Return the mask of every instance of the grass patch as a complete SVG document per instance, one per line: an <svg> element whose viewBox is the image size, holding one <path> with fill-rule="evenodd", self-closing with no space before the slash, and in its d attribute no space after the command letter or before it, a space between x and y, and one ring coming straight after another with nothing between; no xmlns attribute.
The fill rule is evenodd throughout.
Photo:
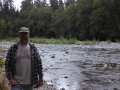
<svg viewBox="0 0 120 90"><path fill-rule="evenodd" d="M5 38L0 40L2 42L8 41L11 42L18 42L19 40L19 38L17 37L15 38L9 37Z"/></svg>
<svg viewBox="0 0 120 90"><path fill-rule="evenodd" d="M97 44L101 41L97 40L94 40L96 39L90 40L80 41L75 38L70 38L68 39L61 36L60 38L56 39L52 38L50 39L42 37L36 37L28 39L31 41L29 42L35 43L48 44L74 44L79 45L83 44L84 45ZM10 38L1 39L0 41L2 42L6 41L13 42L18 42L19 40L18 36L17 38L13 38L9 37ZM110 40L106 40L107 43L111 43L113 41ZM116 40L117 42L120 40ZM0 47L0 49L1 49L1 48Z"/></svg>
<svg viewBox="0 0 120 90"><path fill-rule="evenodd" d="M92 41L88 40L83 41L82 44L84 45L97 44L101 41L99 41L94 39Z"/></svg>
<svg viewBox="0 0 120 90"><path fill-rule="evenodd" d="M74 38L70 38L69 40L68 38L68 43L70 44L74 44L78 41Z"/></svg>
<svg viewBox="0 0 120 90"><path fill-rule="evenodd" d="M3 49L2 48L1 41L0 43L0 51L1 53Z"/></svg>
<svg viewBox="0 0 120 90"><path fill-rule="evenodd" d="M120 43L120 39L115 39L115 43L116 42Z"/></svg>
<svg viewBox="0 0 120 90"><path fill-rule="evenodd" d="M75 45L76 44L77 45L81 45L82 44L81 41L76 41Z"/></svg>
<svg viewBox="0 0 120 90"><path fill-rule="evenodd" d="M109 44L112 42L109 38L107 41L108 45Z"/></svg>
<svg viewBox="0 0 120 90"><path fill-rule="evenodd" d="M52 39L42 38L34 37L36 38L30 38L30 41L34 43L38 43L47 44L76 44L77 40L73 38L68 39L61 37L58 39L50 38Z"/></svg>
<svg viewBox="0 0 120 90"><path fill-rule="evenodd" d="M87 40L85 41L83 41L82 44L86 45L90 45L91 43L91 41Z"/></svg>

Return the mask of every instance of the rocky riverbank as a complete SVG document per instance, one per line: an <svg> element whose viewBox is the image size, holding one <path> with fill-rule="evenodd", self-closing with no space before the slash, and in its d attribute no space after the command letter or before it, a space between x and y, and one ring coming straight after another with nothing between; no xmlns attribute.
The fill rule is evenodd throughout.
<svg viewBox="0 0 120 90"><path fill-rule="evenodd" d="M37 90L120 90L120 59L120 43L112 43L102 42L98 44L84 45L80 45L52 44L35 44L35 45L38 49L41 56L42 61L43 65L44 78L45 82L43 86ZM4 58L6 55L6 53L10 45L14 43L4 42L2 45L4 49L2 53L1 54Z"/></svg>

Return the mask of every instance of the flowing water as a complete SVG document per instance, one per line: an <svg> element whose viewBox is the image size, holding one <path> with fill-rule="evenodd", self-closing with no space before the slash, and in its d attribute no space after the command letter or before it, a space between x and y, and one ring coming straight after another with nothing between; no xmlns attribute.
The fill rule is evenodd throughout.
<svg viewBox="0 0 120 90"><path fill-rule="evenodd" d="M120 44L118 43L112 43L102 42L98 44L86 45L74 45L56 44L57 45L51 44L35 44L38 49L41 56L42 61L43 65L44 80L50 85L56 87L56 90L120 90ZM5 57L6 55L6 53L10 45L14 43L3 42L2 45L4 49L3 52L5 52L0 54Z"/></svg>

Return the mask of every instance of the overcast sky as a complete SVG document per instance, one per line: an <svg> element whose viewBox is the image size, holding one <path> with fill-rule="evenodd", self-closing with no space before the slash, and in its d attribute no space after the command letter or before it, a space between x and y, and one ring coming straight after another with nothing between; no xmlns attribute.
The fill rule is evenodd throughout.
<svg viewBox="0 0 120 90"><path fill-rule="evenodd" d="M14 6L15 4L16 8L20 8L21 4L21 2L24 0L13 0L14 2Z"/></svg>
<svg viewBox="0 0 120 90"><path fill-rule="evenodd" d="M13 0L16 7L20 7L21 6L21 2L24 0ZM47 0L47 3L49 3L49 0ZM65 1L67 0L63 0L63 2Z"/></svg>
<svg viewBox="0 0 120 90"><path fill-rule="evenodd" d="M19 8L20 10L21 2L25 0L12 0L14 1L14 4L18 10ZM49 0L47 0L47 3L49 3Z"/></svg>

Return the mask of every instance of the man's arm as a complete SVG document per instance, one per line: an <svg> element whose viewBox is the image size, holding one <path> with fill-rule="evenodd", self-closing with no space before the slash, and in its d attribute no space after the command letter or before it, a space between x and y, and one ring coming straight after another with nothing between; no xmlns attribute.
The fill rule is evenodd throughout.
<svg viewBox="0 0 120 90"><path fill-rule="evenodd" d="M11 51L11 47L8 51L5 62L5 66L6 76L8 79L9 80L13 79L12 78L11 65L12 61L11 63L11 53L10 55Z"/></svg>
<svg viewBox="0 0 120 90"><path fill-rule="evenodd" d="M42 66L42 62L38 51L37 49L37 58L38 70L39 80L38 87L42 86L43 84L43 73L42 68L43 70Z"/></svg>

